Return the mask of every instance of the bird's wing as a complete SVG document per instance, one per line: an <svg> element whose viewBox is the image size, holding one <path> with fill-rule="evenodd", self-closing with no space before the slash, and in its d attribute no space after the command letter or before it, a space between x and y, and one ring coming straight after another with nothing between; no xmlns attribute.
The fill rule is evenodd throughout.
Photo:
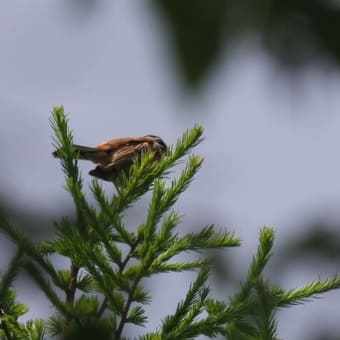
<svg viewBox="0 0 340 340"><path fill-rule="evenodd" d="M144 137L131 138L133 137L117 138L102 142L102 143L96 146L96 149L100 151L106 151L106 152L110 151L114 152L119 149L125 146L134 146L139 147L142 149L146 147L148 142L149 143L153 142L153 138L149 136L142 136Z"/></svg>
<svg viewBox="0 0 340 340"><path fill-rule="evenodd" d="M146 143L138 143L134 145L127 145L121 148L112 154L112 165L119 165L126 162L131 162L136 155L141 153L143 151L148 149L148 143L144 142Z"/></svg>
<svg viewBox="0 0 340 340"><path fill-rule="evenodd" d="M119 149L130 144L136 141L134 140L136 139L127 137L128 138L118 138L110 140L103 142L97 146L96 147L97 150L102 151L111 152L109 151L114 152Z"/></svg>

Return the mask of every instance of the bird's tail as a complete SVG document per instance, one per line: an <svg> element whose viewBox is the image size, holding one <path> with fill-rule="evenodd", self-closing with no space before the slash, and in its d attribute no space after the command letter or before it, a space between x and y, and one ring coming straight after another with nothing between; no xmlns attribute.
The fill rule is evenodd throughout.
<svg viewBox="0 0 340 340"><path fill-rule="evenodd" d="M89 147L78 145L73 145L73 146L79 153L79 159L86 160L92 160L94 156L98 153L98 151L97 149L93 147ZM52 153L54 157L59 158L59 152L60 151L56 150Z"/></svg>
<svg viewBox="0 0 340 340"><path fill-rule="evenodd" d="M98 151L97 149L93 147L89 147L78 145L73 145L73 146L79 153L79 159L90 160L92 160L93 156L98 153Z"/></svg>

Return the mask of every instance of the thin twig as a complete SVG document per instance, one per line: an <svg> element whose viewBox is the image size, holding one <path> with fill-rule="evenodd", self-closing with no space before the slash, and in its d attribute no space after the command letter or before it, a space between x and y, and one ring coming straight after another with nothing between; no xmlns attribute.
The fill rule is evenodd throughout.
<svg viewBox="0 0 340 340"><path fill-rule="evenodd" d="M71 276L69 284L65 292L66 294L66 303L70 305L71 306L73 306L75 298L75 295L77 287L77 278L79 270L79 266L78 268L72 261L70 268L70 274ZM67 316L65 319L65 326L67 326L71 320L70 316Z"/></svg>
<svg viewBox="0 0 340 340"><path fill-rule="evenodd" d="M78 268L72 261L70 269L71 277L68 288L66 292L66 302L70 304L71 305L73 305L75 297L75 294L77 286L77 278L79 270L79 266Z"/></svg>
<svg viewBox="0 0 340 340"><path fill-rule="evenodd" d="M139 244L139 240L138 239L131 245L130 250L126 257L119 267L119 272L122 273L126 266L128 262L131 258L132 257L135 250Z"/></svg>
<svg viewBox="0 0 340 340"><path fill-rule="evenodd" d="M134 292L141 278L142 277L137 277L133 284L133 285L129 293L128 299L124 310L122 314L120 322L118 327L116 331L115 337L116 339L120 339L121 334L125 325L127 320L127 316L131 305L133 301L133 298Z"/></svg>
<svg viewBox="0 0 340 340"><path fill-rule="evenodd" d="M124 270L130 259L132 258L133 254L139 243L139 240L135 240L135 242L131 245L129 253L126 256L123 262L120 264L119 269L119 273L122 273ZM105 310L106 309L108 300L107 297L105 297L97 313L97 317L101 317Z"/></svg>

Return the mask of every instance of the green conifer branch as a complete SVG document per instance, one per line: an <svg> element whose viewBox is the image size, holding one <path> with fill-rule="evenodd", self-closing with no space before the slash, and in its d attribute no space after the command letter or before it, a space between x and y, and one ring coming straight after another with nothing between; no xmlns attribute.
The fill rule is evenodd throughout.
<svg viewBox="0 0 340 340"><path fill-rule="evenodd" d="M259 278L254 285L256 290L257 300L257 305L256 303L258 309L256 321L256 336L260 339L277 339L277 322L275 318L275 313L276 305L273 301L271 294L270 285L261 278Z"/></svg>
<svg viewBox="0 0 340 340"><path fill-rule="evenodd" d="M230 304L229 311L238 311L238 317L235 319L227 323L226 331L226 335L232 339L237 337L241 338L246 337L256 336L261 332L267 331L269 329L264 327L266 320L271 326L275 326L275 322L272 318L273 305L271 310L265 303L267 301L265 291L259 286L257 287L262 280L262 272L270 257L270 253L273 247L274 233L271 228L264 227L260 232L260 241L256 255L253 258L249 268L247 277L244 283L242 283L240 291L233 296ZM252 324L257 322L257 328ZM275 338L269 337L270 340ZM268 313L268 307L270 311Z"/></svg>
<svg viewBox="0 0 340 340"><path fill-rule="evenodd" d="M279 301L277 301L277 305L281 308L301 304L309 301L313 298L319 298L321 294L328 292L332 290L340 288L340 279L337 275L332 278L330 278L311 282L307 284L301 288L292 289L285 291L281 290L278 295L276 291L275 293L279 296L275 298Z"/></svg>
<svg viewBox="0 0 340 340"><path fill-rule="evenodd" d="M42 274L38 268L31 262L25 262L25 268L40 288L45 294L55 308L61 313L71 319L75 320L79 326L81 323L77 316L72 310L71 306L67 306L58 296L48 280L44 278Z"/></svg>
<svg viewBox="0 0 340 340"><path fill-rule="evenodd" d="M20 249L25 252L25 254L29 256L33 259L48 273L55 284L59 283L58 282L58 278L57 273L54 267L48 259L40 253L40 247L33 244L33 243L30 239L17 229L10 225L3 216L0 216L0 231L6 234L18 247Z"/></svg>
<svg viewBox="0 0 340 340"><path fill-rule="evenodd" d="M203 128L200 126L196 126L191 130L185 132L180 140L178 140L174 149L171 147L166 156L161 159L159 163L156 164L152 162L152 154L144 154L140 159L137 159L129 172L135 176L124 177L122 185L123 187L119 195L113 197L111 201L112 211L111 209L113 215L118 215L129 206L137 199L143 195L148 191L155 179L166 176L169 172L171 168L178 164L179 160L187 154L202 140Z"/></svg>
<svg viewBox="0 0 340 340"><path fill-rule="evenodd" d="M161 333L162 337L167 338L182 338L180 335L181 331L183 331L182 323L188 315L192 311L192 307L197 303L201 304L205 300L207 296L207 292L204 287L204 285L208 277L209 272L209 268L204 265L198 274L196 279L191 285L188 291L184 300L178 304L176 309L175 314L167 316L163 322ZM201 308L198 309L193 317L190 317L191 321L201 312Z"/></svg>
<svg viewBox="0 0 340 340"><path fill-rule="evenodd" d="M3 339L9 340L24 339L29 330L26 329L27 324L21 324L18 320L21 316L27 313L28 309L25 305L16 301L16 292L10 287L3 296L1 300L0 307L0 338Z"/></svg>
<svg viewBox="0 0 340 340"><path fill-rule="evenodd" d="M19 249L14 256L8 266L8 268L6 272L5 273L1 273L0 290L0 305L4 300L7 294L7 292L13 284L13 282L18 273L21 268L23 261L23 257L24 253L22 249Z"/></svg>
<svg viewBox="0 0 340 340"><path fill-rule="evenodd" d="M169 272L173 275L182 271L197 270L198 274L188 291L184 300L178 303L175 313L168 316L160 323L159 330L139 337L141 339L193 339L203 335L212 338L220 334L230 339L277 339L276 310L305 302L328 291L340 288L340 280L337 276L324 280L318 280L299 288L284 290L263 277L263 271L270 258L274 241L274 229L265 227L261 230L258 250L251 262L245 279L238 292L225 301L212 299L207 281L212 260L202 256L194 260L179 260L176 256L190 251L200 253L206 249L221 249L240 245L240 240L231 232L217 229L211 224L194 233L181 234L177 229L182 220L173 208L181 193L186 190L202 164L203 158L194 154L186 158L184 169L176 179L171 178L171 169L182 161L202 139L203 128L199 126L185 132L178 142L156 163L151 153L146 153L135 160L128 174L122 174L119 180L118 193L108 197L98 180L91 180L90 189L97 206L90 205L83 190L83 182L78 166L77 153L74 149L72 132L68 126L68 118L60 106L53 110L50 122L54 133L54 144L65 175L66 187L73 199L77 216L75 223L66 217L55 223L56 238L37 245L0 216L0 231L9 237L19 249L0 280L0 338L44 340L46 331L65 340L83 338L92 334L101 339L124 339L124 330L128 323L138 326L146 325L147 317L144 306L152 301L152 295L145 287L143 280L158 274ZM15 292L10 288L20 269L24 267L55 308L56 314L47 321L38 320L21 323L17 319L28 310L25 306L15 301ZM126 225L124 217L128 208L148 191L152 191L146 219L136 227ZM70 268L57 270L48 257L56 253L70 259ZM66 294L63 300L58 289Z"/></svg>

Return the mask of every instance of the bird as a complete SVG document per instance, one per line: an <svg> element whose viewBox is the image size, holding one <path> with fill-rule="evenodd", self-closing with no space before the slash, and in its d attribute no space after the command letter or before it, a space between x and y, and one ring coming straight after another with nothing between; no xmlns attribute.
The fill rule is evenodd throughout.
<svg viewBox="0 0 340 340"><path fill-rule="evenodd" d="M120 176L122 172L127 176L135 158L140 156L146 152L152 152L154 161L159 161L161 157L167 150L167 145L160 137L153 135L147 135L145 136L133 138L133 137L116 138L101 143L95 147L90 147L74 144L73 147L78 153L78 159L83 160L88 160L98 165L88 173L90 175L105 181L111 181L118 189ZM59 158L58 150L56 150L52 153L54 157Z"/></svg>

